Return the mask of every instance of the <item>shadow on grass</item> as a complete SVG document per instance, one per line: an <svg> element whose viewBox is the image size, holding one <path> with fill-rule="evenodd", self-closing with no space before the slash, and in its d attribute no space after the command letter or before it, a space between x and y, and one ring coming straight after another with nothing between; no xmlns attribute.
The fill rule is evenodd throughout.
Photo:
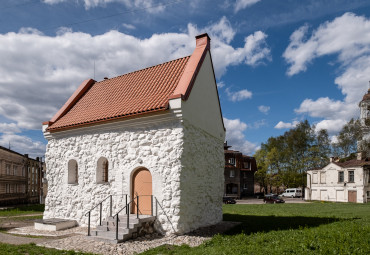
<svg viewBox="0 0 370 255"><path fill-rule="evenodd" d="M298 229L306 227L306 228L315 227L325 224L329 224L335 222L342 221L345 219L331 218L319 217L285 216L264 216L246 215L224 214L223 217L223 221L233 221L240 222L243 223L235 227L224 233L226 235L232 235L242 233L246 234L250 234L260 232L266 232L278 230Z"/></svg>

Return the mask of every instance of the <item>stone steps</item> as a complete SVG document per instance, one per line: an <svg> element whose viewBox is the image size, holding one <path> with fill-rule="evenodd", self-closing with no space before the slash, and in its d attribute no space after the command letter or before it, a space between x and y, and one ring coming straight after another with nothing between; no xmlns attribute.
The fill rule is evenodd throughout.
<svg viewBox="0 0 370 255"><path fill-rule="evenodd" d="M138 216L135 214L130 214L129 219L129 226L127 229L127 215L120 215L118 219L119 219L118 226L118 239L116 239L116 219L112 217L108 217L107 221L102 221L102 226L97 226L95 230L91 231L91 235L90 237L94 239L99 241L103 241L113 243L119 243L127 240L133 237L134 234L138 232L144 223L150 222L154 222L156 218L155 216L145 215L139 215L139 218L135 218Z"/></svg>

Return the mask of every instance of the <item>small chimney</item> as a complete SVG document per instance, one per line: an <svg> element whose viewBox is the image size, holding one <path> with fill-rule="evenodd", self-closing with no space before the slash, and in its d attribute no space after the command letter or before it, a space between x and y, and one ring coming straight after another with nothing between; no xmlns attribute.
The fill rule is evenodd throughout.
<svg viewBox="0 0 370 255"><path fill-rule="evenodd" d="M109 77L104 77L104 80L107 80L108 78Z"/></svg>
<svg viewBox="0 0 370 255"><path fill-rule="evenodd" d="M357 155L357 160L364 160L366 157L366 152L358 152Z"/></svg>
<svg viewBox="0 0 370 255"><path fill-rule="evenodd" d="M201 46L206 45L209 50L210 48L210 40L211 40L207 33L206 33L196 36L196 47L197 47Z"/></svg>

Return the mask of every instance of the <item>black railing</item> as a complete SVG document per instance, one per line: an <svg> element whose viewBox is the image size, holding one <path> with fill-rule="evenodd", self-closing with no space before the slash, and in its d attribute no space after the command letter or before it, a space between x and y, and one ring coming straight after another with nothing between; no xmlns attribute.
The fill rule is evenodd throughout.
<svg viewBox="0 0 370 255"><path fill-rule="evenodd" d="M101 227L102 223L102 208L103 202L105 202L109 197L110 204L109 202L110 207L109 205L110 210L109 215L111 218L112 214L112 207L113 203L112 199L113 195L110 195L104 199L99 203L97 204L88 211L85 215L86 217L88 214L88 236L90 236L90 225L91 213L95 208L99 206L99 224ZM124 194L126 198L126 205L127 203L127 194Z"/></svg>
<svg viewBox="0 0 370 255"><path fill-rule="evenodd" d="M126 208L127 222L126 228L129 229L130 207L130 204L134 203L136 199L136 205L133 206L136 206L136 217L138 220L139 216L140 209L139 206L139 196L134 197L130 202L127 202L127 195L126 197L126 205L117 212L113 217L114 220L115 218L116 230L116 240L118 240L118 235L119 213L121 213ZM141 197L151 196L151 216L153 216L153 200L154 196L152 195L141 195ZM157 203L157 199L155 198L156 199L156 203Z"/></svg>

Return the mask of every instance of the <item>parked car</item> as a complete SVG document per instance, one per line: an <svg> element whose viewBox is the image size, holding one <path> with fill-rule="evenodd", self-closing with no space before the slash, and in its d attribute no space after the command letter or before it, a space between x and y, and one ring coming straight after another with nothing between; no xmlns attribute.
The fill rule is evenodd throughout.
<svg viewBox="0 0 370 255"><path fill-rule="evenodd" d="M302 190L299 188L288 188L290 189L286 189L281 195L283 197L302 197Z"/></svg>
<svg viewBox="0 0 370 255"><path fill-rule="evenodd" d="M276 195L268 195L266 196L265 196L263 200L265 204L266 203L285 203L285 201L280 197Z"/></svg>
<svg viewBox="0 0 370 255"><path fill-rule="evenodd" d="M232 197L223 197L223 203L226 204L236 204L235 198L234 200Z"/></svg>

